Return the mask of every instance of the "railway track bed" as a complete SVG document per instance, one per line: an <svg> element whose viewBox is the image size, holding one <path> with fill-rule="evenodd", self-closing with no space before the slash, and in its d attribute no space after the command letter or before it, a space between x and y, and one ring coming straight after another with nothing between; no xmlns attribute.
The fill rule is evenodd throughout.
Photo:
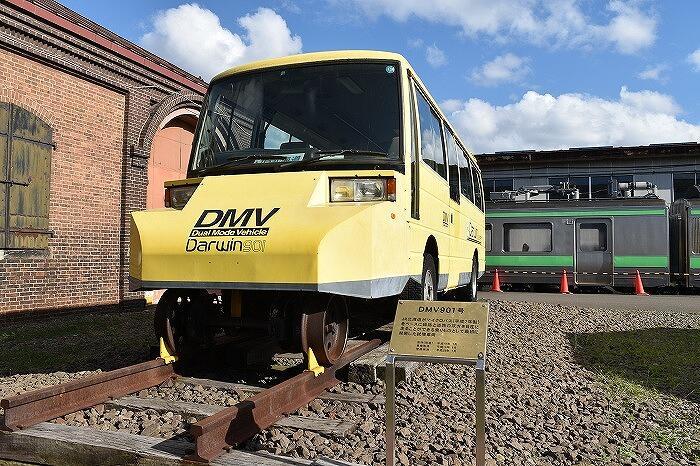
<svg viewBox="0 0 700 466"><path fill-rule="evenodd" d="M359 403L384 404L382 395L326 391L339 383L335 372L380 345L379 339L352 345L337 363L318 375L305 371L269 388L200 378L182 377L175 373L172 366L159 359L104 373L93 374L76 380L3 399L4 415L1 420L4 432L0 433L0 459L46 464L88 464L178 464L184 461L209 462L213 464L288 464L332 464L323 459L312 460L283 457L274 453L243 451L235 448L266 428L283 429L342 437L355 430L361 422L333 414L328 418L312 408L316 399L334 403ZM351 464L333 460L333 464Z"/></svg>
<svg viewBox="0 0 700 466"><path fill-rule="evenodd" d="M2 459L39 464L109 464L170 465L183 464L183 459L196 447L192 442L180 437L166 439L122 432L105 431L88 427L76 427L47 422L43 422L24 430L9 434L0 434L0 450ZM253 464L267 466L312 465L316 466L347 465L353 464L322 458L311 460L294 458L263 452L251 452L240 450L231 450L209 463L216 465L240 466Z"/></svg>

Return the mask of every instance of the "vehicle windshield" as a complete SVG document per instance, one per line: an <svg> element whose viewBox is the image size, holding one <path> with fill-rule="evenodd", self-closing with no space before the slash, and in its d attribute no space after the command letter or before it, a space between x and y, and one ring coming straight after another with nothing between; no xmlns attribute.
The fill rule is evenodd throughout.
<svg viewBox="0 0 700 466"><path fill-rule="evenodd" d="M297 166L312 169L316 165L325 167L329 164L377 163L381 159L388 163L400 160L400 118L398 65L389 63L354 62L350 63L292 67L237 75L217 81L211 85L206 101L206 107L190 165L190 173L200 175L254 168L258 171L269 171L290 168Z"/></svg>

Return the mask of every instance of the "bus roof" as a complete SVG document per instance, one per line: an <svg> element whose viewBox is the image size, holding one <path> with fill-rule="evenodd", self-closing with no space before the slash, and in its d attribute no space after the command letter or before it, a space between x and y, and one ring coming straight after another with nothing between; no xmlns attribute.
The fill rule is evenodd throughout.
<svg viewBox="0 0 700 466"><path fill-rule="evenodd" d="M307 53L257 61L252 62L231 68L216 75L211 82L238 73L254 70L306 63L325 61L359 60L363 59L374 60L387 60L398 61L407 66L409 65L406 59L401 55L396 53L383 51L355 50L345 50L341 51L331 51Z"/></svg>

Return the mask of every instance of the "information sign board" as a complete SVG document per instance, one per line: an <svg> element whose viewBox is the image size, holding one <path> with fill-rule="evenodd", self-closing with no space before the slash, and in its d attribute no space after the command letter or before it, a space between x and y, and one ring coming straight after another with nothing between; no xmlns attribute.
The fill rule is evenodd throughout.
<svg viewBox="0 0 700 466"><path fill-rule="evenodd" d="M387 466L395 465L395 365L397 361L425 361L439 363L466 364L475 365L476 391L476 466L485 466L485 368L488 320L488 303L482 302L399 301L393 326L386 363L385 378L386 402L386 428Z"/></svg>
<svg viewBox="0 0 700 466"><path fill-rule="evenodd" d="M394 322L389 349L390 354L433 358L466 359L476 360L483 359L486 349L486 340L488 324L488 305L484 302L467 303L463 302L445 302L399 301Z"/></svg>

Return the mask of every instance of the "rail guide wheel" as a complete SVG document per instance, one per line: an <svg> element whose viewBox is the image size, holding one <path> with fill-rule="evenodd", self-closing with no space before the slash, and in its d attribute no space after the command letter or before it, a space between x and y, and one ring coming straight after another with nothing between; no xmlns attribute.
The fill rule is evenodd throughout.
<svg viewBox="0 0 700 466"><path fill-rule="evenodd" d="M330 366L336 363L344 351L347 343L349 324L349 314L346 300L339 297L319 297L306 301L301 318L301 343L303 354L308 354L308 349L312 350L319 364L323 366Z"/></svg>
<svg viewBox="0 0 700 466"><path fill-rule="evenodd" d="M177 357L181 357L187 354L189 350L205 342L208 335L205 318L208 294L203 290L167 289L157 304L154 316L154 328L157 337L162 338L168 353Z"/></svg>

